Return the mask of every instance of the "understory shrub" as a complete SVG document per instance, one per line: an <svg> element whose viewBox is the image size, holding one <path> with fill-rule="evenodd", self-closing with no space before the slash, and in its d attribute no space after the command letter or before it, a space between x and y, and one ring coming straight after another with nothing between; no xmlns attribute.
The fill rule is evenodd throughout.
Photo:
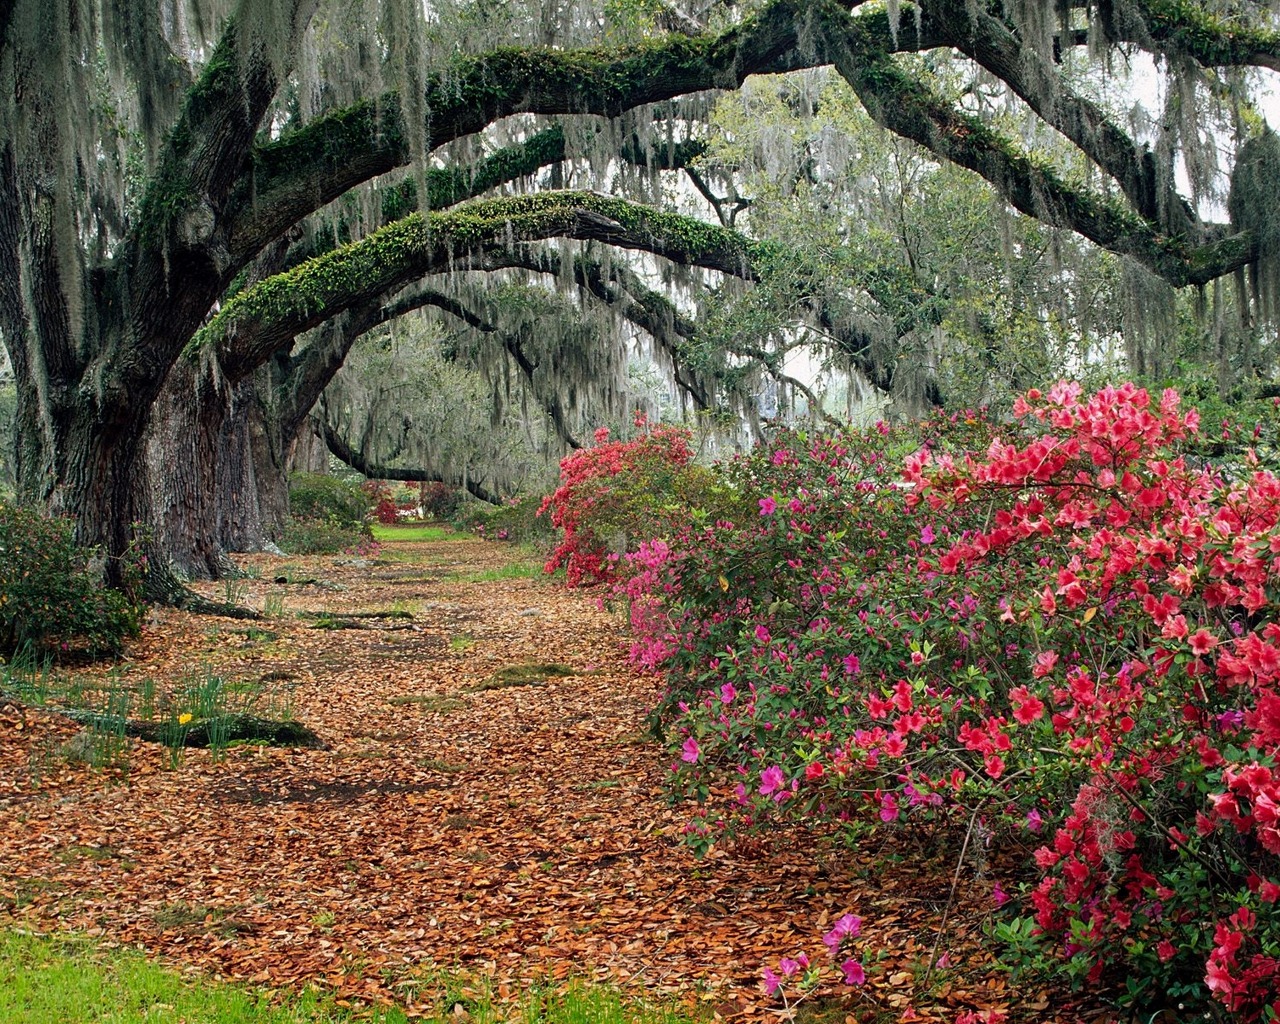
<svg viewBox="0 0 1280 1024"><path fill-rule="evenodd" d="M1280 479L1259 464L1248 444L1271 428L1226 434L1208 459L1195 411L1183 411L1173 390L1155 399L1131 383L1086 396L1073 384L1020 398L1013 423L995 423L976 413L936 417L919 425L813 436L793 431L717 469L718 485L737 494L714 515L671 519L617 562L613 594L630 602L636 664L666 671L672 690L662 713L673 741L675 785L703 805L689 832L695 845L787 820L836 825L850 841L877 830L926 829L957 844L1025 849L1030 882L1003 906L993 932L1013 968L1057 974L1080 986L1110 984L1134 1010L1214 1007L1239 1021L1271 1020L1280 1010L1280 626ZM574 537L601 537L595 510L609 505L568 496ZM623 493L615 464L608 493Z"/></svg>
<svg viewBox="0 0 1280 1024"><path fill-rule="evenodd" d="M459 529L478 534L488 540L508 541L528 546L547 554L555 545L557 533L547 517L538 514L544 498L534 495L521 495L509 499L501 506L477 502L462 503L450 521Z"/></svg>
<svg viewBox="0 0 1280 1024"><path fill-rule="evenodd" d="M458 489L441 482L425 482L419 485L418 504L427 518L445 522L452 520L457 513L462 502L462 497Z"/></svg>
<svg viewBox="0 0 1280 1024"><path fill-rule="evenodd" d="M296 473L290 476L289 492L290 512L280 547L292 554L330 554L361 547L372 540L369 520L379 499L358 485L326 474Z"/></svg>
<svg viewBox="0 0 1280 1024"><path fill-rule="evenodd" d="M99 574L90 568L93 552L75 545L70 521L47 518L35 511L0 502L0 653L9 656L23 648L59 656L71 652L93 656L120 654L125 640L137 634L141 607L136 597L123 591L103 587ZM141 570L142 565L130 567L129 577Z"/></svg>
<svg viewBox="0 0 1280 1024"><path fill-rule="evenodd" d="M594 585L614 579L619 556L651 537L662 535L693 514L705 519L716 500L712 492L714 478L705 468L691 465L693 454L689 430L665 425L650 426L643 418L636 419L640 433L631 440L610 440L607 428L595 431L594 445L574 451L561 462L561 485L541 502L537 515L550 513L550 522L562 535L545 566L547 573L564 567L568 586Z"/></svg>

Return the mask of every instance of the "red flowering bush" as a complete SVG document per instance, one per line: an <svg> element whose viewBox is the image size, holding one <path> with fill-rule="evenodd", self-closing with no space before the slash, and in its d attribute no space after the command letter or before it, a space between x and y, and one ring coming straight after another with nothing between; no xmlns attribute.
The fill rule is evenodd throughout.
<svg viewBox="0 0 1280 1024"><path fill-rule="evenodd" d="M541 503L539 516L550 510L552 524L564 534L545 565L547 573L565 567L568 586L590 585L613 579L617 551L626 549L629 538L660 537L688 504L682 495L690 475L688 468L693 455L688 430L660 425L649 428L643 419L636 420L642 432L630 441L610 440L608 429L597 429L593 446L574 451L561 462L561 485Z"/></svg>
<svg viewBox="0 0 1280 1024"><path fill-rule="evenodd" d="M392 487L384 481L374 480L366 480L360 484L360 489L367 497L372 506L371 513L374 519L378 522L385 525L393 525L398 521L397 506L394 496Z"/></svg>
<svg viewBox="0 0 1280 1024"><path fill-rule="evenodd" d="M1269 1019L1280 1011L1280 770L1280 629L1274 606L1280 574L1280 482L1249 455L1218 466L1181 454L1198 421L1169 391L1157 402L1132 384L1085 396L1071 384L1019 400L1016 424L995 425L978 416L940 417L919 427L812 438L793 433L721 469L722 485L738 494L729 514L686 523L626 557L617 589L649 611L634 621L636 661L668 670L673 692L665 711L678 752L675 779L705 806L690 831L696 842L783 818L842 821L850 833L903 824L1027 845L1038 878L1021 900L1010 900L995 934L1016 944L1024 965L1059 971L1080 982L1123 982L1122 999L1141 1008L1211 999L1241 1020ZM590 505L575 528L590 529Z"/></svg>

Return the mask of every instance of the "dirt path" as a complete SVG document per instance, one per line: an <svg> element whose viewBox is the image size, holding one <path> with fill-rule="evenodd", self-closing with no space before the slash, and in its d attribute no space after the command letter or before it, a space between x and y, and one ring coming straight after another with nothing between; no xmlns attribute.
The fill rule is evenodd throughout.
<svg viewBox="0 0 1280 1024"><path fill-rule="evenodd" d="M990 903L991 880L965 878L944 945L953 966L934 972L928 993L918 989L951 881L949 865L920 865L909 847L837 852L792 836L772 845L719 850L700 863L680 843L686 810L668 807L662 787L671 759L642 732L657 685L626 670L616 619L544 580L519 576L510 547L462 539L385 547L375 564L337 565L333 559L251 559L261 578L241 584L237 596L255 608L284 602L284 615L256 625L166 612L148 627L120 678L171 680L187 669L271 689L327 742L324 751L234 747L218 762L206 751L188 751L176 770L160 745L133 742L124 773L73 765L57 753L76 727L30 710L0 709L0 911L31 927L87 930L223 975L278 985L317 979L347 997L426 1002L431 965L471 969L514 991L533 978L597 977L671 993L743 1019L763 1018L760 968L803 949L817 956L824 924L847 911L862 915L870 950L888 948L867 986L831 1019L896 1020L911 1006L924 1019L949 1019L966 1007L1007 1007L1012 993L975 944ZM504 667L532 661L568 665L575 674L528 685L475 689ZM301 612L410 612L414 617L352 620L368 629L318 629ZM1050 1020L1041 995L1022 991L1015 1019Z"/></svg>

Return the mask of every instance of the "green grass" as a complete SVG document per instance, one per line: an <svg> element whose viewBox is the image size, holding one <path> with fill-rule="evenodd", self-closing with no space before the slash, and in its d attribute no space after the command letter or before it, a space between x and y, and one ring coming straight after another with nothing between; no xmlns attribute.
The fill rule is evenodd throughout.
<svg viewBox="0 0 1280 1024"><path fill-rule="evenodd" d="M373 524L372 529L374 539L380 542L414 542L456 540L464 539L469 535L457 533L451 527L426 524L409 526Z"/></svg>
<svg viewBox="0 0 1280 1024"><path fill-rule="evenodd" d="M465 582L489 582L513 579L530 578L538 578L544 575L544 567L540 564L529 562L520 561L510 563L501 567L464 574L459 578Z"/></svg>
<svg viewBox="0 0 1280 1024"><path fill-rule="evenodd" d="M109 950L74 936L27 936L0 931L0 1020L13 1024L227 1024L345 1024L355 1018L313 994L304 994L274 1007L265 994L250 989L218 983L192 983L176 972L151 963L135 951ZM407 1019L398 1009L366 1018L376 1024L400 1024Z"/></svg>
<svg viewBox="0 0 1280 1024"><path fill-rule="evenodd" d="M503 667L484 680L466 688L470 693L519 686L544 686L550 679L569 677L579 674L572 666L555 663L522 663Z"/></svg>
<svg viewBox="0 0 1280 1024"><path fill-rule="evenodd" d="M0 1021L10 1024L304 1024L407 1024L407 1017L398 1007L343 1010L326 997L310 992L282 999L257 989L188 977L151 962L134 950L108 949L88 939L72 935L36 936L0 930ZM602 986L577 985L560 992L529 992L518 1006L493 1004L483 980L467 979L433 969L399 984L407 998L432 1004L434 1016L420 1019L439 1024L463 1019L454 1009L461 1006L471 1024L498 1024L503 1021L522 1021L526 1024L691 1024L691 1017L631 1001Z"/></svg>

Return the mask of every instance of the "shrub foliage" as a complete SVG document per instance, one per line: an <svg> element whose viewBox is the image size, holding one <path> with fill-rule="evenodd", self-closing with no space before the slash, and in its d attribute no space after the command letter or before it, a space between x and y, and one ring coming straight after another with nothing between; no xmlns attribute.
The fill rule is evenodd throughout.
<svg viewBox="0 0 1280 1024"><path fill-rule="evenodd" d="M613 591L631 603L635 662L667 672L672 689L662 713L673 743L676 785L702 805L688 832L696 845L786 820L834 825L853 841L865 833L907 827L1025 849L1029 881L1000 911L992 932L1014 969L1057 973L1080 985L1113 984L1123 1002L1148 1012L1179 1004L1215 1008L1240 1021L1273 1019L1280 1011L1280 623L1280 480L1258 460L1269 426L1241 435L1225 424L1216 460L1205 459L1198 418L1171 390L1156 398L1131 383L1086 395L1072 384L1020 398L1011 424L974 413L938 417L919 425L813 436L791 431L716 470L716 513L667 518L614 564ZM620 513L572 476L554 498L568 558L587 552ZM607 496L639 495L633 509L662 503L652 485L621 487L626 461L607 477ZM847 981L863 977L860 963L841 964Z"/></svg>
<svg viewBox="0 0 1280 1024"><path fill-rule="evenodd" d="M102 587L100 574L90 568L94 553L74 544L71 524L68 520L46 518L32 510L0 502L0 653L11 655L25 647L35 653L104 655L121 653L125 640L138 632L140 606L130 594Z"/></svg>

